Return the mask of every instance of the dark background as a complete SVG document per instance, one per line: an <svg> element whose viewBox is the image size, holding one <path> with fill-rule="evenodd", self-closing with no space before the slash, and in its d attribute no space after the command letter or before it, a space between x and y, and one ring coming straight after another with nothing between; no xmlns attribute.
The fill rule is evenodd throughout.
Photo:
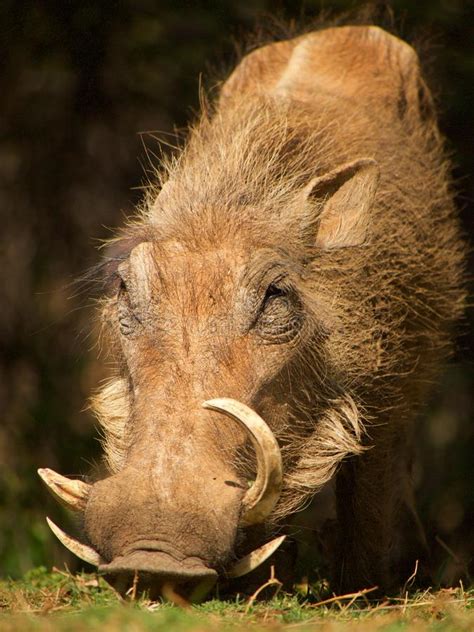
<svg viewBox="0 0 474 632"><path fill-rule="evenodd" d="M97 354L91 294L74 282L100 258L95 247L132 211L140 196L149 157L160 152L154 137L139 134L149 131L171 132L174 126L183 127L197 109L200 76L213 77L210 68L229 69L235 59L235 42L262 24L266 29L274 16L307 24L323 9L337 11L358 8L361 3L344 1L199 0L186 2L166 0L81 1L51 0L31 2L3 0L0 6L0 204L2 223L0 266L2 285L0 315L0 407L0 575L17 576L36 564L57 565L66 560L72 570L78 565L55 540L43 520L46 513L67 529L73 530L72 519L50 498L36 475L37 467L46 466L71 475L87 473L101 453L92 416L86 409L87 399L107 373ZM474 494L473 371L469 359L474 343L467 320L455 356L419 427L420 464L417 469L419 504L434 546L439 581L452 582L472 571L474 547ZM420 40L427 52L430 80L438 97L441 125L452 151L458 200L467 233L473 233L474 182L469 176L473 171L474 51L474 3L452 0L392 1L383 12L383 20L409 41Z"/></svg>

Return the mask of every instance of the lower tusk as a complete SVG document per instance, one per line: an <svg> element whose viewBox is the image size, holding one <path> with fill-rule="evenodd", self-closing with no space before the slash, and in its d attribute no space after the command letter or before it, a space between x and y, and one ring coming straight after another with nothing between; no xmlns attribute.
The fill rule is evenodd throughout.
<svg viewBox="0 0 474 632"><path fill-rule="evenodd" d="M105 562L98 552L91 547L80 542L69 536L52 521L47 516L46 520L53 533L64 546L82 560L94 566L98 566L105 563Z"/></svg>
<svg viewBox="0 0 474 632"><path fill-rule="evenodd" d="M84 511L88 496L90 491L91 485L79 480L75 480L67 478L48 468L39 468L38 474L53 495L64 505L68 508L77 511Z"/></svg>
<svg viewBox="0 0 474 632"><path fill-rule="evenodd" d="M230 578L238 578L254 570L270 557L279 547L285 539L286 535L284 535L274 539L250 553L234 564L234 566L225 574Z"/></svg>

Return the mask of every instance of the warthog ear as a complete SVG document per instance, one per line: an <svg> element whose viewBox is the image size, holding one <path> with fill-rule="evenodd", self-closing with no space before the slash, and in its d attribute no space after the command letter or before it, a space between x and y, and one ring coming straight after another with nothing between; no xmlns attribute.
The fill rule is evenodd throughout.
<svg viewBox="0 0 474 632"><path fill-rule="evenodd" d="M368 226L370 219L370 209L373 203L379 179L379 167L374 159L361 159L344 165L321 177L313 179L304 189L305 200L312 199L322 204L317 219L316 245L323 249L331 249L361 245L365 240Z"/></svg>

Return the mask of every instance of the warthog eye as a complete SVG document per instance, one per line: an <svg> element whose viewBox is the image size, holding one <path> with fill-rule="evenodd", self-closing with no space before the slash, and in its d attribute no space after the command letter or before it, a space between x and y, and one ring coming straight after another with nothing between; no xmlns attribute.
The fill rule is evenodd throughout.
<svg viewBox="0 0 474 632"><path fill-rule="evenodd" d="M261 305L255 327L261 339L268 344L289 342L296 336L302 325L302 314L301 303L296 293L292 288L280 283L272 283L268 287Z"/></svg>
<svg viewBox="0 0 474 632"><path fill-rule="evenodd" d="M127 336L134 333L140 322L136 315L134 313L129 294L124 280L120 279L119 289L117 296L117 314L120 330L123 335Z"/></svg>
<svg viewBox="0 0 474 632"><path fill-rule="evenodd" d="M276 297L280 297L285 296L287 292L287 291L286 287L285 289L273 283L267 288L264 301L267 302L271 299L272 299Z"/></svg>

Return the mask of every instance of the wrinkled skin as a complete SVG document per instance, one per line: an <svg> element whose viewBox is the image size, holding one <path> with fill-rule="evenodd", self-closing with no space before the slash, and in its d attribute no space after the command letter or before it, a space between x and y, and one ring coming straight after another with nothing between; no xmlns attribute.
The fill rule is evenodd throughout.
<svg viewBox="0 0 474 632"><path fill-rule="evenodd" d="M116 238L103 265L106 289L102 313L105 334L116 369L111 381L92 402L103 428L110 476L94 484L84 501L84 532L102 571L124 586L138 571L149 586L196 586L223 577L235 558L258 546L330 482L336 494L335 514L314 522L332 566L333 589L349 591L376 585L386 591L405 581L424 552L424 537L416 515L411 484L412 423L450 347L451 328L463 311L463 246L449 190L449 170L428 89L421 77L416 54L408 45L375 27L347 27L324 30L258 49L245 57L222 87L212 115L204 111L179 159L166 165L161 185L150 190L140 217ZM260 471L244 425L202 406L204 401L227 396L260 414L278 443L284 468L280 500L248 523L249 485Z"/></svg>

